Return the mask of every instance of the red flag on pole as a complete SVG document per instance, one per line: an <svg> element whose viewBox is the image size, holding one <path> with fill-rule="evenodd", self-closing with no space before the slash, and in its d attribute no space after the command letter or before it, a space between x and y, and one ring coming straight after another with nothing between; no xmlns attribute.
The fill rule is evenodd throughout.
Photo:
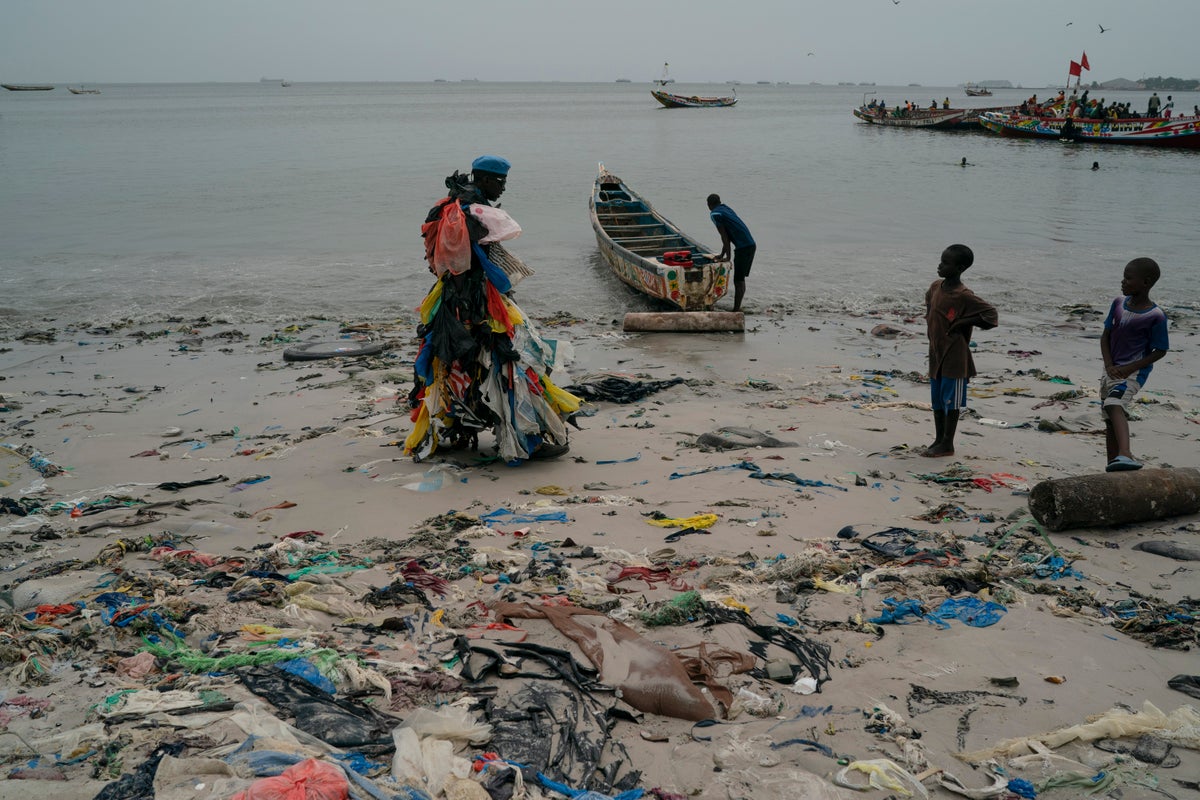
<svg viewBox="0 0 1200 800"><path fill-rule="evenodd" d="M1081 64L1072 60L1070 63L1069 74L1071 76L1081 76Z"/></svg>
<svg viewBox="0 0 1200 800"><path fill-rule="evenodd" d="M1080 63L1081 68L1090 71L1090 68L1087 56L1084 50Z"/></svg>

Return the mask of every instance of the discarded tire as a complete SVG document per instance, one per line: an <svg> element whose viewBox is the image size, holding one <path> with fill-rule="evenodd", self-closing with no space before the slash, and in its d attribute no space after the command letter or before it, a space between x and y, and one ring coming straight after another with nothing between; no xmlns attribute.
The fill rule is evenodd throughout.
<svg viewBox="0 0 1200 800"><path fill-rule="evenodd" d="M1034 486L1029 497L1029 509L1038 522L1053 531L1084 527L1097 527L1154 520L1200 512L1200 470L1193 468L1171 468L1085 475L1044 481Z"/></svg>
<svg viewBox="0 0 1200 800"><path fill-rule="evenodd" d="M369 342L325 342L321 343L312 343L286 348L283 353L284 360L289 362L318 360L337 357L355 357L375 355L383 352L385 346L381 343Z"/></svg>

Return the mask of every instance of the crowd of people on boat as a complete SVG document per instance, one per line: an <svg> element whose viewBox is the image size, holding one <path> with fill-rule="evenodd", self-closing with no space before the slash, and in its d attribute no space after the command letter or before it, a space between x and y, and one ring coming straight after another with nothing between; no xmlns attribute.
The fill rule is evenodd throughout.
<svg viewBox="0 0 1200 800"><path fill-rule="evenodd" d="M1094 101L1088 98L1088 89L1078 96L1073 93L1067 107L1067 116L1079 119L1132 119L1165 117L1169 119L1175 106L1169 95L1167 104L1163 106L1155 92L1148 101L1146 114L1139 113L1129 102L1106 102L1104 97Z"/></svg>
<svg viewBox="0 0 1200 800"><path fill-rule="evenodd" d="M1089 99L1089 90L1085 89L1080 95L1073 91L1069 98L1061 89L1054 98L1041 103L1035 93L1012 110L1012 116L1059 117L1087 120L1160 118L1170 119L1174 112L1174 101L1170 94L1163 102L1155 91L1148 100L1146 113L1140 113L1128 102L1106 102L1105 98ZM885 101L872 99L865 107L879 117L905 118L923 110L919 105L907 100L889 110ZM938 109L938 102L934 98L927 109L932 112ZM951 107L948 97L941 102L941 108L946 111ZM1200 117L1200 106L1194 106L1192 114Z"/></svg>
<svg viewBox="0 0 1200 800"><path fill-rule="evenodd" d="M1055 99L1045 104L1039 103L1036 94L1022 102L1014 111L1013 115L1045 117L1062 117L1079 120L1103 120L1157 118L1170 119L1175 110L1172 96L1168 95L1165 102L1161 101L1157 93L1153 93L1147 103L1147 111L1143 114L1133 108L1130 102L1107 102L1103 97L1097 100L1089 98L1089 90L1085 89L1081 94L1072 93L1069 98L1064 98L1064 92L1060 91ZM1193 114L1200 117L1200 107L1194 107Z"/></svg>
<svg viewBox="0 0 1200 800"><path fill-rule="evenodd" d="M904 101L903 105L898 104L889 110L884 100L877 101L873 99L866 106L867 110L872 112L880 118L888 116L895 118L902 118L911 116L922 111L919 105L908 100ZM937 104L934 100L928 109L937 110ZM944 108L949 108L949 101L947 97Z"/></svg>

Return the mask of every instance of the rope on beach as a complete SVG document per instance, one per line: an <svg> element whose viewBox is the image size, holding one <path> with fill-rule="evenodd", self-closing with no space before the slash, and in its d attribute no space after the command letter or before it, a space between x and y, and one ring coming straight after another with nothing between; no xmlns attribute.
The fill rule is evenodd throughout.
<svg viewBox="0 0 1200 800"><path fill-rule="evenodd" d="M199 651L184 646L180 640L161 642L154 642L144 638L144 649L157 656L167 658L192 673L200 673L229 670L241 667L267 665L303 658L330 668L341 657L338 651L328 648L305 651L276 649L249 653L235 653L217 657L204 655Z"/></svg>
<svg viewBox="0 0 1200 800"><path fill-rule="evenodd" d="M1044 527L1031 516L1027 516L1018 520L1006 530L988 552L979 560L986 565L999 548L1002 547L1012 533L1028 525L1032 524L1050 549L1052 556L1062 558L1061 553L1049 538Z"/></svg>

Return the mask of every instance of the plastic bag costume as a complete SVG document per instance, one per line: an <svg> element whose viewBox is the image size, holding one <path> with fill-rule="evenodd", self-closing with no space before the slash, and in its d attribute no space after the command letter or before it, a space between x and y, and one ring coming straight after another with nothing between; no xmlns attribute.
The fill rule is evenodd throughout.
<svg viewBox="0 0 1200 800"><path fill-rule="evenodd" d="M508 294L512 287L508 275L488 258L494 242L517 237L521 230L506 212L492 206L467 176L456 173L445 181L450 193L431 210L422 229L428 266L438 280L420 305L419 349L414 369L414 388L409 398L414 426L403 447L417 462L444 446L477 446L479 430L493 429L500 458L509 463L565 453L568 437L564 420L579 409L580 399L556 386L549 376L554 358L554 346L540 337L534 326Z"/></svg>

